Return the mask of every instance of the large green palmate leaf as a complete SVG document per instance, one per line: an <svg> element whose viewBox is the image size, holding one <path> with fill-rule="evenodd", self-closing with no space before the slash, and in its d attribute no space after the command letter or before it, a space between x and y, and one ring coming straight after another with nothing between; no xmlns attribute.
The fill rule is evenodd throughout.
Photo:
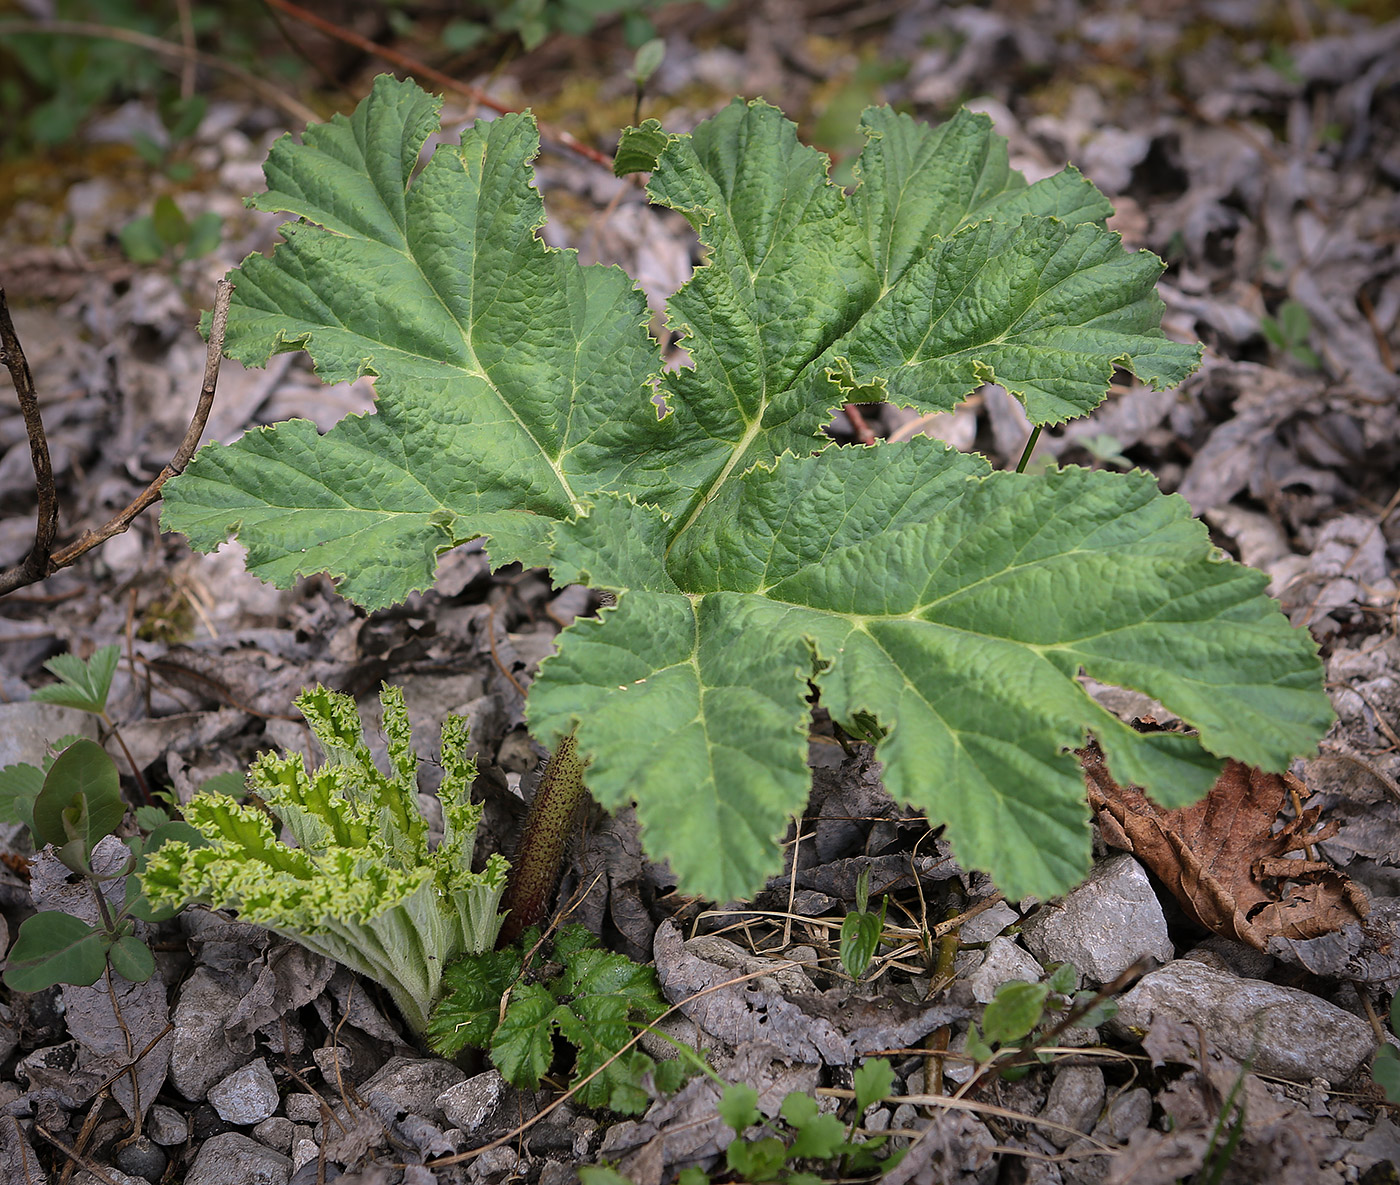
<svg viewBox="0 0 1400 1185"><path fill-rule="evenodd" d="M228 350L249 363L304 345L327 380L375 374L378 409L321 435L294 421L203 452L167 489L166 524L208 549L236 530L257 573L285 585L301 572L330 571L352 598L376 608L430 584L437 552L482 534L494 562L545 563L555 578L617 591L617 607L568 628L529 693L530 726L545 742L576 729L594 796L612 808L635 800L649 852L671 861L685 889L725 899L749 894L781 865L777 839L807 796L806 733L812 684L838 722L878 718L888 788L944 825L965 864L990 870L1009 896L1050 895L1072 885L1089 867L1088 815L1072 749L1094 732L1118 775L1174 806L1201 795L1227 754L1275 770L1313 744L1330 717L1314 647L1263 594L1264 577L1218 556L1185 505L1140 473L1007 474L927 440L865 448L829 448L821 429L842 401L884 398L928 411L948 410L989 380L1007 387L1041 426L1092 410L1120 366L1157 388L1181 381L1199 354L1160 333L1159 261L1105 230L1108 202L1073 169L1028 187L984 117L962 113L935 131L883 108L868 111L854 194L829 183L826 162L773 107L737 101L687 136L666 135L654 122L624 135L618 168L650 171L650 199L681 212L699 232L706 260L668 305L694 365L661 375L640 296L617 268L585 267L534 237L543 215L527 169L538 139L528 116L475 125L414 172L437 109L414 85L381 79L357 112L274 147L261 206L301 215L271 259L251 257L238 274ZM1199 734L1137 734L1103 711L1080 688L1079 674L1151 693Z"/></svg>

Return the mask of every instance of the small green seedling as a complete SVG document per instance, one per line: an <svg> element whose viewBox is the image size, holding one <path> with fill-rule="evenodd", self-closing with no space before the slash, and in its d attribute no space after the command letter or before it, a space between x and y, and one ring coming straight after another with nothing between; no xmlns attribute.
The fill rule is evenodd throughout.
<svg viewBox="0 0 1400 1185"><path fill-rule="evenodd" d="M1049 1034L1043 1030L1038 1036L1037 1029L1059 1030L1068 1015L1078 1027L1095 1028L1113 1015L1117 1007L1115 1002L1087 991L1074 992L1078 972L1071 964L1063 963L1055 967L1047 980L1035 983L1013 980L1000 985L984 1012L981 1026L970 1024L965 1048L968 1055L980 1066L1003 1060L1014 1060L1019 1063L1006 1065L1000 1069L1001 1076L1011 1081L1028 1073L1029 1065L1017 1055L1032 1054L1040 1063L1049 1063L1052 1055L1038 1048Z"/></svg>
<svg viewBox="0 0 1400 1185"><path fill-rule="evenodd" d="M1322 370L1321 359L1308 343L1313 329L1311 319L1305 306L1293 299L1287 299L1280 305L1277 318L1265 316L1260 321L1261 332L1274 347L1309 370Z"/></svg>
<svg viewBox="0 0 1400 1185"><path fill-rule="evenodd" d="M639 123L641 107L647 84L665 58L665 43L662 38L653 37L640 46L635 54L629 76L634 84L635 90L634 123Z"/></svg>
<svg viewBox="0 0 1400 1185"><path fill-rule="evenodd" d="M120 656L119 646L112 644L98 649L86 662L71 653L55 657L44 664L44 668L57 677L58 682L39 689L31 694L31 700L83 711L99 717L124 753L133 777L145 803L152 806L154 801L144 779L107 708L111 684Z"/></svg>
<svg viewBox="0 0 1400 1185"><path fill-rule="evenodd" d="M1400 1104L1400 1051L1392 1044L1386 1042L1381 1044L1375 1055L1372 1065L1373 1079L1382 1090L1390 1104ZM1400 1035L1400 992L1392 1000L1389 1015L1391 1033Z"/></svg>
<svg viewBox="0 0 1400 1185"><path fill-rule="evenodd" d="M208 102L204 96L196 94L186 97L175 95L164 98L158 103L158 112L166 133L164 145L142 130L137 130L132 137L132 146L144 161L172 181L179 183L189 180L195 173L193 162L182 158L188 141L195 135L207 112Z"/></svg>
<svg viewBox="0 0 1400 1185"><path fill-rule="evenodd" d="M138 264L177 263L201 258L216 249L221 239L223 219L214 211L206 211L190 221L171 196L163 195L156 199L151 214L139 217L126 225L117 235L123 250L131 261Z"/></svg>
<svg viewBox="0 0 1400 1185"><path fill-rule="evenodd" d="M581 926L564 926L553 940L547 961L538 929L526 930L518 945L461 959L444 973L445 997L428 1026L429 1043L443 1056L452 1057L468 1046L489 1050L493 1062L507 1080L523 1089L536 1089L555 1060L556 1035L576 1050L571 1084L580 1103L632 1115L645 1109L652 1097L642 1078L649 1072L663 1076L660 1089L676 1089L676 1060L658 1064L638 1048L621 1052L640 1027L656 1019L667 1009L652 969L601 948L597 938Z"/></svg>
<svg viewBox="0 0 1400 1185"><path fill-rule="evenodd" d="M868 968L879 946L887 910L888 898L883 901L879 915L868 912L870 869L865 867L858 876L856 888L856 909L843 919L840 935L839 955L842 966L852 979L859 980Z"/></svg>
<svg viewBox="0 0 1400 1185"><path fill-rule="evenodd" d="M21 926L8 960L3 982L16 991L38 992L60 983L92 985L108 967L132 982L145 982L155 970L150 949L134 933L133 919L156 921L172 915L155 909L141 894L137 877L149 854L171 838L198 845L203 839L184 822L172 821L158 808L140 808L139 822L149 834L124 840L130 854L121 869L103 874L92 869L92 854L98 843L117 829L125 815L116 765L99 744L82 737L69 744L50 765L36 794L28 801L16 795L10 806L28 824L38 845L51 844L56 858L90 886L99 919L96 926L62 911L42 911L27 919ZM115 910L102 891L103 883L126 876L124 904Z"/></svg>
<svg viewBox="0 0 1400 1185"><path fill-rule="evenodd" d="M726 1166L732 1180L755 1183L778 1182L787 1185L819 1185L823 1178L814 1172L792 1167L796 1163L829 1165L840 1179L858 1179L887 1172L902 1160L903 1150L885 1150L887 1136L877 1133L858 1141L859 1120L867 1108L888 1095L895 1079L888 1060L877 1058L866 1061L853 1074L855 1102L851 1124L843 1124L835 1115L822 1112L816 1099L801 1092L791 1092L783 1099L778 1116L766 1121L758 1107L758 1093L747 1084L725 1084L717 1107L720 1119L736 1133L726 1150ZM582 1185L630 1185L629 1180L607 1165L579 1168ZM689 1168L678 1174L677 1185L710 1185L711 1176L699 1168ZM767 1133L748 1140L743 1135L760 1124Z"/></svg>
<svg viewBox="0 0 1400 1185"><path fill-rule="evenodd" d="M1133 462L1122 453L1122 444L1117 438L1107 433L1098 433L1080 439L1076 442L1100 464L1125 472L1133 468Z"/></svg>

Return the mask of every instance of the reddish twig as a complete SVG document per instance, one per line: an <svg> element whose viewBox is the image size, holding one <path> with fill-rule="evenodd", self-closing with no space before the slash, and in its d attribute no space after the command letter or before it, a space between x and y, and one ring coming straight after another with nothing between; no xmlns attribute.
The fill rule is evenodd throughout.
<svg viewBox="0 0 1400 1185"><path fill-rule="evenodd" d="M398 50L377 43L341 25L336 24L288 0L265 0L266 4L294 19L345 43L431 81L499 114L516 113L514 109L499 103L479 88L462 82ZM611 171L613 162L607 155L582 143L568 132L539 123L540 136L553 140L579 155Z"/></svg>
<svg viewBox="0 0 1400 1185"><path fill-rule="evenodd" d="M20 566L0 576L0 593L6 592L5 579L13 574L15 582L10 588L40 581L49 574L49 555L57 530L58 508L51 461L31 371L12 321L4 288L0 286L0 354L12 377L29 439L38 500L35 539L29 554Z"/></svg>
<svg viewBox="0 0 1400 1185"><path fill-rule="evenodd" d="M875 439L874 433L857 406L852 403L843 404L843 409L850 423L854 434L861 445L874 445Z"/></svg>
<svg viewBox="0 0 1400 1185"><path fill-rule="evenodd" d="M42 579L71 564L88 551L116 535L125 532L139 514L159 499L162 487L170 478L183 472L198 446L208 420L216 389L233 284L225 279L218 282L209 336L204 378L197 406L184 438L171 460L137 498L100 528L87 530L76 540L50 555L46 552L53 539L50 533L41 553L43 561L36 567L33 553L25 563L0 574L0 596ZM36 461L36 481L39 489L41 532L45 505L44 478ZM0 289L0 335L8 328L13 333ZM5 353L8 361L18 350L18 342L5 340ZM54 498L51 468L47 468L47 450L44 446L49 497ZM34 420L41 445L43 438L36 400L34 406ZM33 448L36 430L26 411L26 422ZM33 391L26 364L24 370L31 397ZM16 374L16 388L20 390L21 378Z"/></svg>

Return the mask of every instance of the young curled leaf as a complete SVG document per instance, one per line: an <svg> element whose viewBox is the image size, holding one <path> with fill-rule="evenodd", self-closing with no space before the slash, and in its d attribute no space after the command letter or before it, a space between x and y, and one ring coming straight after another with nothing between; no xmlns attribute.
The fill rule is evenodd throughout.
<svg viewBox="0 0 1400 1185"><path fill-rule="evenodd" d="M197 794L185 807L186 822L202 836L204 846L193 846L175 833L147 858L140 880L153 911L199 901L238 910L243 920L280 932L386 986L411 1026L422 1033L439 998L443 966L464 953L480 953L492 947L502 920L497 908L505 886L507 864L494 854L480 871L471 870L472 844L482 808L469 800L475 768L460 750L467 740L463 722L449 718L444 727L444 777L438 791L448 829L442 843L431 849L417 797L416 760L409 745L407 711L401 694L387 687L380 695L393 770L386 775L373 761L353 699L318 687L305 692L296 700L328 760L309 772L300 756L261 755L250 772L250 783L277 819L296 839L297 847L282 843L267 812L216 793Z"/></svg>
<svg viewBox="0 0 1400 1185"><path fill-rule="evenodd" d="M849 912L843 920L840 935L839 956L843 968L852 979L859 980L868 968L878 948L883 927L883 908L880 915L857 911Z"/></svg>
<svg viewBox="0 0 1400 1185"><path fill-rule="evenodd" d="M120 793L120 779L114 762L100 745L88 739L79 739L62 752L54 762L33 805L34 833L40 841L68 851L74 870L81 871L96 844L120 825L126 809Z"/></svg>

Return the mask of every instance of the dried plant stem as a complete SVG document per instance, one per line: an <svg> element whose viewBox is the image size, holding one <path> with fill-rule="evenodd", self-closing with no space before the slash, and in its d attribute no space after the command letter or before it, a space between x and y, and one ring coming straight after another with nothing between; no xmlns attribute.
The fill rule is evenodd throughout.
<svg viewBox="0 0 1400 1185"><path fill-rule="evenodd" d="M4 288L0 286L0 354L12 377L30 444L38 500L37 519L34 543L22 565L0 576L0 593L7 591L6 578L13 578L12 588L36 582L47 576L51 569L49 555L57 530L58 506L51 461L37 396L28 362L13 324Z"/></svg>
<svg viewBox="0 0 1400 1185"><path fill-rule="evenodd" d="M508 911L497 945L507 945L543 916L558 879L564 854L576 831L575 819L587 796L583 776L586 763L579 758L575 737L571 734L559 741L550 757L531 803L502 906Z"/></svg>
<svg viewBox="0 0 1400 1185"><path fill-rule="evenodd" d="M56 528L56 500L52 472L33 386L0 289L0 338L23 408L27 407L25 389L33 403L33 413L25 411L26 426L36 458L35 467L39 504L39 521L34 549L24 563L0 574L0 596L35 582L75 562L79 557L108 539L127 530L138 515L159 499L162 486L172 477L184 471L200 442L211 410L216 390L233 284L226 279L218 281L210 331L204 378L197 406L183 439L171 460L137 498L100 528L85 530L78 539L50 555L48 551ZM51 513L55 524L46 531L46 516ZM43 463L42 470L36 455L42 449ZM17 357L24 376L15 370Z"/></svg>

